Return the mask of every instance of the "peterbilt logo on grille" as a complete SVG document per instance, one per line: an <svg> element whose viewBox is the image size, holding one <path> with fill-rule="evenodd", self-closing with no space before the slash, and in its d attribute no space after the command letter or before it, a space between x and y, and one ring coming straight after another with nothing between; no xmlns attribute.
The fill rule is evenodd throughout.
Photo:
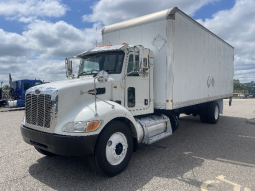
<svg viewBox="0 0 255 191"><path fill-rule="evenodd" d="M40 90L38 89L36 89L35 92L35 94L40 94Z"/></svg>

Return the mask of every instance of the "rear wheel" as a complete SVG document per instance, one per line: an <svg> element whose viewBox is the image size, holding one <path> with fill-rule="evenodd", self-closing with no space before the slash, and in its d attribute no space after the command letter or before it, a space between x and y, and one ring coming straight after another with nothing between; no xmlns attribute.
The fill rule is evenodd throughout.
<svg viewBox="0 0 255 191"><path fill-rule="evenodd" d="M207 115L208 121L208 122L212 124L216 124L218 122L219 118L219 107L218 102L213 101L215 102L210 102L208 105Z"/></svg>
<svg viewBox="0 0 255 191"><path fill-rule="evenodd" d="M179 115L171 114L168 115L168 116L170 120L172 129L173 133L174 132L178 129L179 125Z"/></svg>
<svg viewBox="0 0 255 191"><path fill-rule="evenodd" d="M44 155L49 156L55 156L55 154L44 150L36 147L34 147L38 152Z"/></svg>
<svg viewBox="0 0 255 191"><path fill-rule="evenodd" d="M125 123L118 121L113 121L105 127L99 136L97 142L94 155L89 156L89 162L93 169L98 171L107 176L111 177L116 175L122 172L128 165L132 155L133 147L133 142L132 135L129 128Z"/></svg>

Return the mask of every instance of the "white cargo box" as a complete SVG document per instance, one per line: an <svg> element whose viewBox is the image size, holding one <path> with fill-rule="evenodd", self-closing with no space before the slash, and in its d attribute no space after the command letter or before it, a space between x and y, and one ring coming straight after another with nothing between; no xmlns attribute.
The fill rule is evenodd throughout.
<svg viewBox="0 0 255 191"><path fill-rule="evenodd" d="M234 48L217 36L184 13L177 8L173 8L162 11L130 20L104 27L102 31L104 45L109 43L117 45L123 42L134 45L140 44L147 48L151 49L154 53L154 103L156 109L174 109L196 104L224 98L232 96L233 89L234 55Z"/></svg>

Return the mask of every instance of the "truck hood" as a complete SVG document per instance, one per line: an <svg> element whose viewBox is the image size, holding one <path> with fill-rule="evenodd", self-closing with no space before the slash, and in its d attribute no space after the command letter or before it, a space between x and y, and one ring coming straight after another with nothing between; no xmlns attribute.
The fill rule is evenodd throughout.
<svg viewBox="0 0 255 191"><path fill-rule="evenodd" d="M27 91L27 93L35 93L35 90L40 90L41 93L52 92L52 91L56 91L60 92L58 94L66 93L70 91L80 92L81 91L88 91L92 89L94 89L94 78L91 76L87 76L89 77L83 77L76 79L70 79L59 81L54 82L40 85L30 88ZM96 87L97 88L105 87L111 85L114 80L111 78L109 78L108 82L102 84L97 81L98 80L95 81Z"/></svg>
<svg viewBox="0 0 255 191"><path fill-rule="evenodd" d="M42 94L47 94L51 95L53 102L57 96L58 108L58 120L64 117L75 108L83 108L92 103L96 100L94 95L87 93L94 90L94 78L91 76L85 76L77 79L71 79L44 84L37 86L31 88L27 90L26 94L30 93L39 95ZM103 93L97 96L106 101L111 100L111 90L113 79L110 77L106 83L99 83L96 79L95 83L97 89L100 88L104 89Z"/></svg>

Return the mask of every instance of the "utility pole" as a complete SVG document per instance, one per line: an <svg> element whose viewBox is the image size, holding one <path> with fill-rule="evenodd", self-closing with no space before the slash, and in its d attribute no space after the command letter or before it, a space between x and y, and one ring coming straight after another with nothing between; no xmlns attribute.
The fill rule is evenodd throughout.
<svg viewBox="0 0 255 191"><path fill-rule="evenodd" d="M2 83L1 81L1 89L2 87L3 81Z"/></svg>

